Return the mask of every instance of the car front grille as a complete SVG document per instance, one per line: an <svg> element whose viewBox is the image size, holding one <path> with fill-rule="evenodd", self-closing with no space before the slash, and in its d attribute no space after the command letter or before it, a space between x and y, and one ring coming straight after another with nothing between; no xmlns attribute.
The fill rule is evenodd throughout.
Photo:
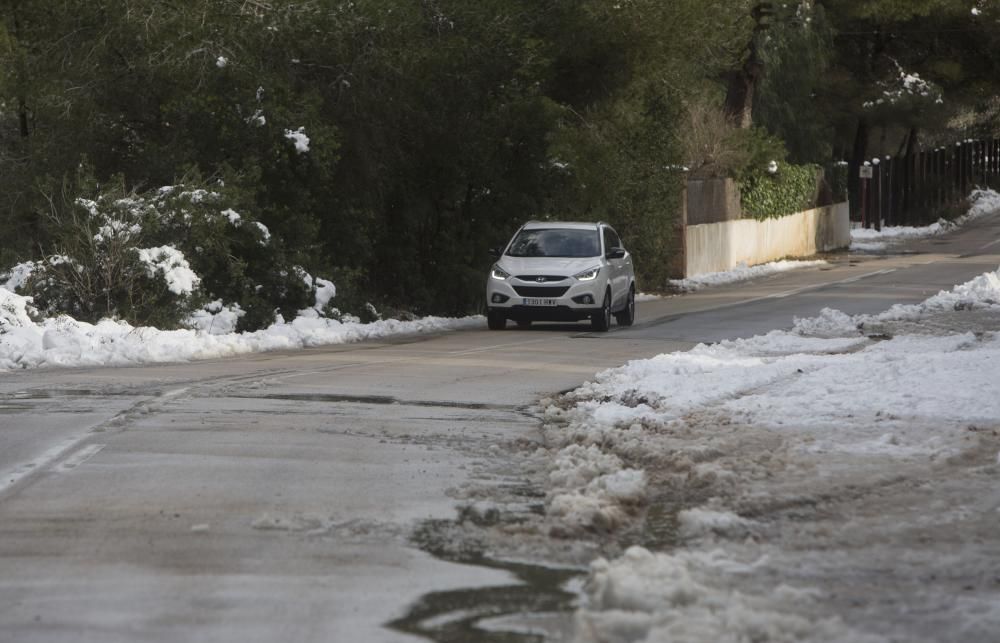
<svg viewBox="0 0 1000 643"><path fill-rule="evenodd" d="M569 287L521 286L514 286L515 293L523 297L544 297L553 298L560 297L566 293Z"/></svg>
<svg viewBox="0 0 1000 643"><path fill-rule="evenodd" d="M519 275L515 277L520 281L541 283L550 282L560 282L568 278L565 276L541 275Z"/></svg>

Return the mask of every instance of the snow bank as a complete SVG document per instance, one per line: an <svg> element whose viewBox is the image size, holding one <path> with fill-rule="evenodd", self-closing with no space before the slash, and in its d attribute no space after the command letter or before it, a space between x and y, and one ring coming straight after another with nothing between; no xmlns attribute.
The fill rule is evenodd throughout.
<svg viewBox="0 0 1000 643"><path fill-rule="evenodd" d="M882 250L892 243L912 239L938 235L952 230L982 216L1000 211L1000 194L992 190L982 190L978 189L971 192L968 198L971 205L966 214L953 221L942 219L928 226L919 227L897 226L884 227L880 230L861 228L851 229L851 250L860 251Z"/></svg>
<svg viewBox="0 0 1000 643"><path fill-rule="evenodd" d="M134 327L124 322L107 320L91 324L64 317L34 322L30 316L30 299L0 288L0 370L46 367L111 366L197 360L273 350L285 350L351 342L400 334L429 332L482 325L482 319L477 317L458 319L430 317L408 322L387 320L366 324L339 321L317 317L299 317L290 322L279 321L266 329L254 332L215 334L204 324L214 324L224 309L220 303L214 317L200 316L194 325L202 329L165 331L152 328ZM221 323L234 326L240 312L230 307Z"/></svg>
<svg viewBox="0 0 1000 643"><path fill-rule="evenodd" d="M6 280L0 283L0 287L6 288L9 291L14 292L26 283L36 268L36 262L29 261L22 263L16 265L4 274L0 274L0 279Z"/></svg>
<svg viewBox="0 0 1000 643"><path fill-rule="evenodd" d="M244 316L245 312L238 304L226 305L219 299L207 304L200 310L194 312L185 320L184 325L193 330L199 330L214 335L225 335L235 332L240 318Z"/></svg>
<svg viewBox="0 0 1000 643"><path fill-rule="evenodd" d="M739 282L797 269L827 265L827 261L790 261L786 260L751 266L742 263L732 270L723 272L709 273L679 280L669 280L670 284L683 291L694 291L710 286L720 285Z"/></svg>

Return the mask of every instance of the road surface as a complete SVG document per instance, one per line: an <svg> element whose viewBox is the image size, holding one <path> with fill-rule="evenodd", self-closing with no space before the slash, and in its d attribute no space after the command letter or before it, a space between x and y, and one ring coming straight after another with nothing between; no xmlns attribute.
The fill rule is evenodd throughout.
<svg viewBox="0 0 1000 643"><path fill-rule="evenodd" d="M411 538L419 524L455 519L456 501L469 488L512 487L524 482L518 471L506 469L505 450L514 443L529 449L541 439L533 406L540 397L574 387L598 371L633 359L791 326L794 316L811 316L828 306L848 313L879 312L896 303L915 303L1000 265L1000 217L993 216L944 237L909 243L894 255L831 255L828 265L640 304L636 327L594 335L583 325L539 325L527 330L469 331L222 360L147 367L34 371L0 374L0 642L263 641L414 641L420 638L384 624L405 616L419 597L517 584L516 568L460 564L425 552Z"/></svg>

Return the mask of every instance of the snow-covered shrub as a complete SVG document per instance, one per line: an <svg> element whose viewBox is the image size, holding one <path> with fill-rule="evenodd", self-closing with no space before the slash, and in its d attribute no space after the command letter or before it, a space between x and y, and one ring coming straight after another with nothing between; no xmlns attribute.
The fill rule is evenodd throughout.
<svg viewBox="0 0 1000 643"><path fill-rule="evenodd" d="M20 280L20 292L33 296L36 306L47 315L68 314L79 320L94 321L104 317L116 317L136 324L177 327L208 301L220 300L241 310L240 329L254 329L270 325L277 312L289 317L310 304L312 292L295 271L279 242L271 238L269 230L241 207L239 191L194 181L142 192L128 191L116 183L97 189L81 189L61 207L54 207L48 223L53 229L54 246L48 256L31 264L30 277Z"/></svg>

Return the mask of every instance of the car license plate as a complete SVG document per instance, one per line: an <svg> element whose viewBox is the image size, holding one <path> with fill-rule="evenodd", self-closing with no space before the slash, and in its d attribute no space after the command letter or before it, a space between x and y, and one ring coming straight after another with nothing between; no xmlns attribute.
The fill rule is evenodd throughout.
<svg viewBox="0 0 1000 643"><path fill-rule="evenodd" d="M528 306L557 306L557 299L541 298L523 298L523 305Z"/></svg>

